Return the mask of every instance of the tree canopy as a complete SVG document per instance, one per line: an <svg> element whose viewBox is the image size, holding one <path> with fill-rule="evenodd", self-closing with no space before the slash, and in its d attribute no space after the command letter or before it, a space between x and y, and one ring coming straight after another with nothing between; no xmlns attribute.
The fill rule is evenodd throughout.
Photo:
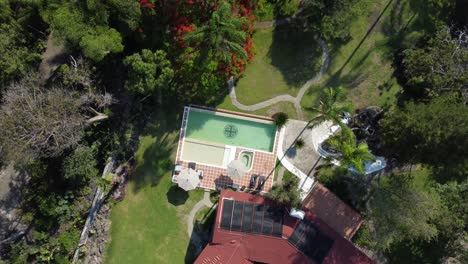
<svg viewBox="0 0 468 264"><path fill-rule="evenodd" d="M84 129L92 123L105 119L107 116L96 111L112 103L112 96L108 94L96 94L90 91L85 93L56 86L45 89L40 87L36 76L28 76L19 82L11 84L6 91L3 98L3 103L0 108L0 142L12 159L46 157L57 157L67 149L76 147L84 134Z"/></svg>
<svg viewBox="0 0 468 264"><path fill-rule="evenodd" d="M289 207L298 208L301 203L300 194L298 189L299 179L293 174L290 178L284 179L282 183L273 186L269 194L270 197L275 200Z"/></svg>
<svg viewBox="0 0 468 264"><path fill-rule="evenodd" d="M327 143L338 152L338 156L336 157L339 161L341 166L345 168L354 168L358 172L362 174L365 173L364 162L374 160L375 158L370 152L366 143L358 143L354 134L350 128L343 126L338 134L328 139Z"/></svg>
<svg viewBox="0 0 468 264"><path fill-rule="evenodd" d="M382 144L387 153L396 157L401 161L416 163L424 163L437 167L442 165L447 169L450 167L460 168L461 176L462 177L467 168L466 146L468 146L468 107L464 101L457 96L452 94L448 94L432 100L428 104L409 102L404 107L396 109L385 116L381 122L381 128L382 134L381 138Z"/></svg>
<svg viewBox="0 0 468 264"><path fill-rule="evenodd" d="M468 82L468 33L463 31L452 32L456 35L452 37L451 28L445 27L439 30L433 38L429 41L428 45L420 48L409 49L404 51L404 57L403 61L405 78L407 78L406 89L407 92L417 97L431 97L438 96L444 93L456 91L461 94L468 94L468 88L466 85Z"/></svg>
<svg viewBox="0 0 468 264"><path fill-rule="evenodd" d="M217 9L213 12L210 20L205 24L188 33L184 36L184 40L199 47L202 51L202 59L204 60L211 52L216 58L220 58L229 65L231 64L231 55L234 54L244 59L248 59L247 54L242 45L246 39L247 35L240 27L248 21L243 17L235 17L232 12L232 7L230 3L226 1L221 1Z"/></svg>
<svg viewBox="0 0 468 264"><path fill-rule="evenodd" d="M311 107L310 110L317 114L310 122L311 124L311 128L322 123L326 121L331 121L335 124L342 125L341 120L344 112L347 112L351 110L351 105L345 102L345 94L342 87L333 88L329 87L324 89L319 100L319 105L316 107Z"/></svg>
<svg viewBox="0 0 468 264"><path fill-rule="evenodd" d="M109 8L104 2L96 1L78 1L74 2L69 2L58 4L51 4L44 7L43 14L44 19L49 23L53 33L56 38L64 41L69 48L82 50L85 56L95 61L100 61L109 53L118 53L123 51L122 37L120 33L109 25L110 15ZM138 12L128 13L126 16L124 10L117 9L115 12L128 23L129 27L136 27L137 19L142 14ZM123 1L112 1L109 3L123 9L126 5L121 5ZM129 6L131 10L135 10L135 4ZM135 17L129 17L131 13Z"/></svg>
<svg viewBox="0 0 468 264"><path fill-rule="evenodd" d="M160 50L153 52L147 49L143 49L140 53L136 53L125 58L123 63L130 68L128 74L129 78L126 85L129 90L135 93L144 94L152 94L158 90L160 91L165 88L167 89L169 84L173 78L174 72L171 66L171 62L166 58L166 54L164 51Z"/></svg>
<svg viewBox="0 0 468 264"><path fill-rule="evenodd" d="M420 239L425 240L430 240L437 236L437 229L434 222L440 214L442 210L440 200L436 193L430 193L415 186L411 176L407 175L393 175L382 180L376 188L370 201L371 211L371 216L375 225L378 244L381 248L387 249L393 243L407 239L410 240Z"/></svg>

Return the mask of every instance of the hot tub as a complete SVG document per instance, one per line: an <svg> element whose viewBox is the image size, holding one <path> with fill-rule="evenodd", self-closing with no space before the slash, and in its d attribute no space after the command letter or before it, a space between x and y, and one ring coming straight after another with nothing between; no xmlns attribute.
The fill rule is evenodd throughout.
<svg viewBox="0 0 468 264"><path fill-rule="evenodd" d="M242 151L239 155L239 159L246 167L249 171L252 168L253 160L254 153L251 151Z"/></svg>

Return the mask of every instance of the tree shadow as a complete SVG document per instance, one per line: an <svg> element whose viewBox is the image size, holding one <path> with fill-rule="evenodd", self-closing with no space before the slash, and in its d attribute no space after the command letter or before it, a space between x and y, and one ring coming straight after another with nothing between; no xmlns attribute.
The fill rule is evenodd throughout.
<svg viewBox="0 0 468 264"><path fill-rule="evenodd" d="M366 33L358 44L350 55L345 62L335 74L338 76L340 76L343 70L348 64L365 41L369 36L380 20L390 5L394 0L389 0L386 5L380 13L378 17L376 19L372 24Z"/></svg>
<svg viewBox="0 0 468 264"><path fill-rule="evenodd" d="M209 211L204 215L200 221L196 221L194 224L191 237L190 238L190 242L187 248L185 258L185 263L189 264L193 263L201 252L210 242L212 238L213 226L214 226L217 210L217 204L213 204Z"/></svg>
<svg viewBox="0 0 468 264"><path fill-rule="evenodd" d="M137 192L146 186L156 186L164 175L170 174L173 167L173 161L171 158L174 150L177 146L178 136L174 136L175 130L179 129L180 121L180 114L173 112L160 112L150 119L157 121L148 123L142 131L140 136L150 136L139 140L140 148L145 148L145 150L141 156L136 153L137 165L131 179L134 183L132 186L132 191ZM143 146L149 142L149 146L147 147Z"/></svg>
<svg viewBox="0 0 468 264"><path fill-rule="evenodd" d="M185 203L189 197L189 196L188 192L180 188L176 185L172 185L166 194L169 203L170 203L175 206L177 206L185 204Z"/></svg>
<svg viewBox="0 0 468 264"><path fill-rule="evenodd" d="M273 40L267 55L271 60L271 64L280 71L287 84L294 87L300 87L308 80L314 77L319 72L321 64L322 52L320 46L315 38L314 32L304 31L301 27L297 27L290 25L282 25L280 26L276 26L273 31Z"/></svg>

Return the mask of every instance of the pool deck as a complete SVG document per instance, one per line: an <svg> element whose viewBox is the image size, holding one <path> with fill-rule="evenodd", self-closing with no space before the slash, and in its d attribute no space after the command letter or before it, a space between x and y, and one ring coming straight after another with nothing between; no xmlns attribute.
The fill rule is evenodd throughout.
<svg viewBox="0 0 468 264"><path fill-rule="evenodd" d="M261 176L265 176L267 179L264 185L263 192L269 192L273 184L275 169L276 155L279 143L278 142L280 133L277 131L275 141L273 152L264 152L240 147L236 147L235 159L238 159L241 152L245 150L254 152L252 168L240 179L233 179L227 175L227 168L223 168L219 167L201 164L196 164L196 170L203 170L204 175L200 183L199 188L215 190L235 186L241 189L244 188L248 188L251 176L254 174ZM176 159L175 163L187 168L190 163L181 159L185 134L185 130L189 108L185 107L184 113L181 127ZM173 175L173 182L177 182L177 175ZM234 113L229 111L230 115Z"/></svg>

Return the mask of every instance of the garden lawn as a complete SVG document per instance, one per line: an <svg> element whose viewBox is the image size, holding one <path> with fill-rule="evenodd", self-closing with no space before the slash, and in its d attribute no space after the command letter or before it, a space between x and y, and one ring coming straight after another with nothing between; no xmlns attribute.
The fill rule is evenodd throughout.
<svg viewBox="0 0 468 264"><path fill-rule="evenodd" d="M343 86L348 92L348 98L352 101L355 108L359 108L371 105L376 105L389 108L397 104L397 94L402 90L394 75L393 60L395 52L399 49L405 48L415 44L420 36L423 29L420 23L416 23L412 12L409 8L409 0L394 1L387 7L388 0L379 0L373 1L363 0L356 8L360 10L360 14L351 25L351 33L352 39L344 45L335 45L328 43L330 50L331 58L328 72L320 83L309 89L301 103L305 109L316 104L321 90L327 86L334 87ZM381 13L384 13L371 32L367 35L368 31Z"/></svg>
<svg viewBox="0 0 468 264"><path fill-rule="evenodd" d="M125 199L113 207L111 215L111 241L108 247L105 263L185 263L189 241L185 219L194 204L202 198L203 192L199 190L187 193L171 184L171 174L177 145L179 120L178 116L161 114L154 120L160 120L150 125L146 135L141 137L139 149L136 154L136 169L132 174ZM186 259L194 259L189 253Z"/></svg>
<svg viewBox="0 0 468 264"><path fill-rule="evenodd" d="M253 39L255 50L255 56L249 65L247 65L246 70L243 75L238 81L236 85L237 99L242 103L248 105L260 102L282 94L289 94L295 96L302 85L317 74L321 65L321 58L322 52L312 32L303 32L292 28L288 26L281 26L274 28L270 28L256 29Z"/></svg>

